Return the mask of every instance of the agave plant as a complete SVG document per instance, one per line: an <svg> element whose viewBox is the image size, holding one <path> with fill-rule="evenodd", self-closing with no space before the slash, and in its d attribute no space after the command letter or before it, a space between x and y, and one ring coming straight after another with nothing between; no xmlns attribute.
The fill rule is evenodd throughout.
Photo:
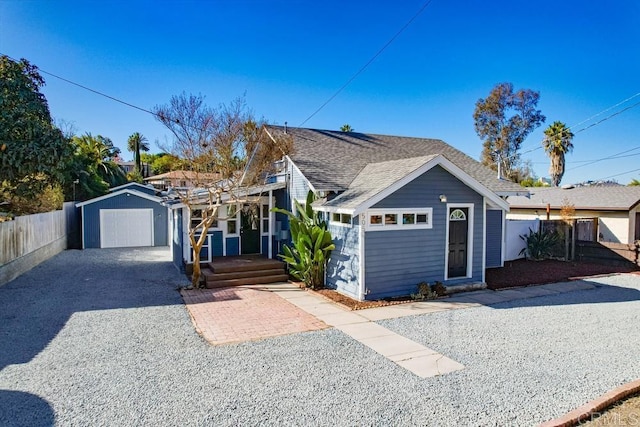
<svg viewBox="0 0 640 427"><path fill-rule="evenodd" d="M529 229L529 235L521 235L520 238L525 241L526 245L520 252L519 255L526 255L529 259L538 260L542 260L551 256L553 248L556 244L558 240L558 236L556 233L539 231L535 232L531 229Z"/></svg>
<svg viewBox="0 0 640 427"><path fill-rule="evenodd" d="M326 223L314 212L311 205L315 199L314 194L310 191L307 196L306 205L304 207L295 200L296 214L283 209L275 208L271 211L285 214L289 217L290 229L292 240L292 246L284 245L283 250L284 254L278 255L288 264L290 274L305 283L307 287L314 289L324 286L324 271L331 252L335 247L331 234L327 229Z"/></svg>

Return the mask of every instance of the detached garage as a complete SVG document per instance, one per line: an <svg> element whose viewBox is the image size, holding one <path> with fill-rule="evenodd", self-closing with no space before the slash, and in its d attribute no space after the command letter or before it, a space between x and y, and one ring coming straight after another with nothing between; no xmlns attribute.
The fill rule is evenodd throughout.
<svg viewBox="0 0 640 427"><path fill-rule="evenodd" d="M82 211L82 242L83 248L104 248L168 246L168 211L166 207L161 205L162 199L141 188L136 188L137 184L118 189L106 195L76 204Z"/></svg>

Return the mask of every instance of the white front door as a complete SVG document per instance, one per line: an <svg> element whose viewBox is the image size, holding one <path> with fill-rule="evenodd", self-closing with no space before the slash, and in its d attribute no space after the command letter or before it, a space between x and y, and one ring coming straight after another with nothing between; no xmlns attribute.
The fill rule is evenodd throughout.
<svg viewBox="0 0 640 427"><path fill-rule="evenodd" d="M100 232L101 248L132 247L153 246L153 209L100 209Z"/></svg>

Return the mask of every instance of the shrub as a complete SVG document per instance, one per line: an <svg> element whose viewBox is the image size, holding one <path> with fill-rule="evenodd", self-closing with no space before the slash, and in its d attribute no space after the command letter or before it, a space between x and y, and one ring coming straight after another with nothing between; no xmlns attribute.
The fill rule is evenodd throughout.
<svg viewBox="0 0 640 427"><path fill-rule="evenodd" d="M427 282L422 282L417 285L417 291L415 294L411 294L411 298L414 300L425 300L436 299L438 295Z"/></svg>
<svg viewBox="0 0 640 427"><path fill-rule="evenodd" d="M526 245L520 252L519 255L526 255L528 259L538 260L542 260L551 256L555 245L558 241L558 237L557 233L551 232L544 232L540 231L536 232L529 228L529 235L521 235L520 238L525 241Z"/></svg>

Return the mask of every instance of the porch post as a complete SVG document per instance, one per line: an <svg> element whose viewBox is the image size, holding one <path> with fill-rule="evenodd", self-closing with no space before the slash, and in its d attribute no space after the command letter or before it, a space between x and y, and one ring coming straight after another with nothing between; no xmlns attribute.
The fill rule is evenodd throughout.
<svg viewBox="0 0 640 427"><path fill-rule="evenodd" d="M273 190L269 190L269 215L268 226L269 230L268 235L268 255L269 259L273 259L273 225L274 213L270 211L273 207Z"/></svg>

